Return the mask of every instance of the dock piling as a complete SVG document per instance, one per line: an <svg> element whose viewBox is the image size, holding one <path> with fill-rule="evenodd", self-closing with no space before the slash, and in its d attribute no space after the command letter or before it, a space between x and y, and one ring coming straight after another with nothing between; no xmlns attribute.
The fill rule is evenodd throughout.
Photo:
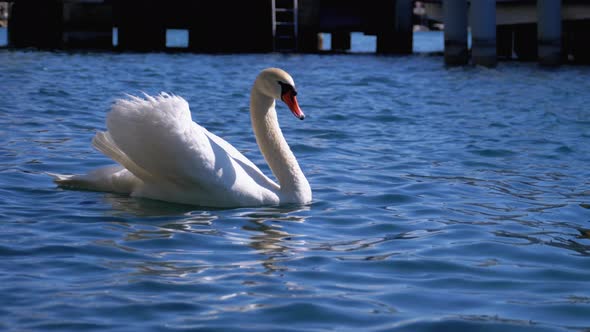
<svg viewBox="0 0 590 332"><path fill-rule="evenodd" d="M152 0L147 1L129 0L116 3L117 14L124 19L118 20L118 43L117 47L119 50L132 51L158 51L165 49L166 39L166 31L161 13L162 9L159 2Z"/></svg>
<svg viewBox="0 0 590 332"><path fill-rule="evenodd" d="M351 47L351 36L349 32L343 31L336 31L338 32L333 32L331 35L331 50L336 51L346 51L350 49Z"/></svg>
<svg viewBox="0 0 590 332"><path fill-rule="evenodd" d="M395 28L397 43L396 53L405 54L411 54L413 51L413 10L414 2L411 0L397 0L395 6Z"/></svg>
<svg viewBox="0 0 590 332"><path fill-rule="evenodd" d="M481 65L489 67L493 67L497 65L496 32L496 0L478 0L476 1L471 1L470 16L470 22L472 38L472 62L476 65Z"/></svg>
<svg viewBox="0 0 590 332"><path fill-rule="evenodd" d="M537 0L537 22L538 60L541 65L555 66L560 64L561 60L561 38L562 34L561 17L561 0Z"/></svg>
<svg viewBox="0 0 590 332"><path fill-rule="evenodd" d="M413 1L409 0L386 0L378 2L381 6L377 15L380 21L377 36L376 52L382 54L411 54L413 50L413 27L412 23L413 7Z"/></svg>
<svg viewBox="0 0 590 332"><path fill-rule="evenodd" d="M112 5L107 3L89 2L63 2L63 30L62 39L64 47L74 49L113 49L113 12Z"/></svg>
<svg viewBox="0 0 590 332"><path fill-rule="evenodd" d="M468 8L467 4L467 0L443 0L443 7L444 35L444 59L446 65L464 65L468 63L468 37L467 28L468 24L467 19Z"/></svg>
<svg viewBox="0 0 590 332"><path fill-rule="evenodd" d="M38 1L26 0L22 0L12 4L12 11L8 27L8 42L11 47L21 48L34 47L42 49L60 49L63 45L62 39L63 25L63 3L57 0Z"/></svg>

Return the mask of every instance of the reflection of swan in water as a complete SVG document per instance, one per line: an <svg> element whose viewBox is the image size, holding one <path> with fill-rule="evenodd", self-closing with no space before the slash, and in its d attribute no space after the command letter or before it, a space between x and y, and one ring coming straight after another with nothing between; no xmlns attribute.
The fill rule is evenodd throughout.
<svg viewBox="0 0 590 332"><path fill-rule="evenodd" d="M293 238L296 236L281 229L281 223L291 222L304 223L307 216L295 214L297 213L310 210L309 206L300 206L289 209L289 207L260 209L241 215L248 218L251 223L241 228L247 231L256 233L251 236L249 245L258 252L266 256L261 262L268 272L283 271L287 269L278 265L285 258L290 257L288 254L293 250L293 246L298 242Z"/></svg>
<svg viewBox="0 0 590 332"><path fill-rule="evenodd" d="M103 196L104 200L113 207L109 214L116 217L122 217L131 220L122 224L130 225L133 221L133 217L141 217L141 220L137 220L138 224L156 226L148 229L141 227L133 228L125 237L126 241L145 240L159 238L172 238L175 232L186 232L202 234L218 234L219 232L211 226L218 217L215 213L216 209L202 210L194 210L194 206L170 203L149 199L133 198L128 196L116 194L108 194ZM155 222L151 222L145 217L149 218L153 217ZM165 217L163 224L162 217Z"/></svg>
<svg viewBox="0 0 590 332"><path fill-rule="evenodd" d="M258 263L262 265L267 273L286 270L285 266L280 266L281 262L292 257L293 251L297 251L301 244L296 235L285 232L283 225L290 223L303 223L308 216L306 212L311 210L310 206L292 205L277 207L232 210L220 209L195 210L195 206L168 203L147 199L139 199L117 194L108 194L103 197L113 208L111 214L129 219L129 222L119 222L129 230L124 236L124 242L160 239L169 239L173 241L174 234L186 232L200 235L222 237L223 241L232 242L236 234L225 233L225 223L231 222L235 225L236 219L244 221L240 233L237 237L241 238L240 243L244 243L255 251L252 255L259 254ZM134 265L138 274L153 274L173 276L181 276L198 272L212 268L212 265L192 264L180 265L172 261L145 261ZM140 217L137 225L132 225L134 217ZM145 217L155 217L151 221Z"/></svg>
<svg viewBox="0 0 590 332"><path fill-rule="evenodd" d="M182 204L172 203L150 199L136 198L125 195L109 193L104 196L104 201L110 204L115 215L128 215L144 217L179 216L189 216L198 211L216 211L221 209L214 208L210 208L199 210L195 210L195 206ZM217 218L215 216L211 221Z"/></svg>
<svg viewBox="0 0 590 332"><path fill-rule="evenodd" d="M135 216L140 216L144 217L173 215L186 214L195 209L195 207L189 205L169 203L161 201L148 199L136 198L119 194L109 194L103 195L103 199L112 206L113 212L115 214L127 214Z"/></svg>

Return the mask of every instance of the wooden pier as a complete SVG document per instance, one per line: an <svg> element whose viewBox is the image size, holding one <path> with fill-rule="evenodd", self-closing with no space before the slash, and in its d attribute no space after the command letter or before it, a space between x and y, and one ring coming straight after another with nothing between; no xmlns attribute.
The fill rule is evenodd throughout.
<svg viewBox="0 0 590 332"><path fill-rule="evenodd" d="M251 53L284 52L310 53L323 51L319 39L320 33L330 33L332 37L331 52L347 52L351 46L351 31L376 36L375 53L380 54L411 54L413 47L413 27L416 21L414 11L417 1L411 0L226 0L220 1L190 0L0 0L10 8L8 23L8 48L68 49L80 49L122 51L180 51L206 53ZM587 46L590 40L590 1L572 0L422 0L427 18L444 26L445 50L445 65L477 64L487 66L495 66L498 60L509 59L529 61L538 60L541 64L554 65L566 62L590 63L590 52ZM188 35L187 47L166 47L166 32L169 28L186 30Z"/></svg>
<svg viewBox="0 0 590 332"><path fill-rule="evenodd" d="M541 65L554 66L564 63L590 64L590 1L578 0L425 0L425 11L430 18L443 23L445 44L445 65L457 65L474 64L494 67L499 60L538 61ZM472 48L468 49L468 36L470 32Z"/></svg>
<svg viewBox="0 0 590 332"><path fill-rule="evenodd" d="M222 1L176 0L159 1L151 0L11 0L11 13L8 27L9 47L30 47L48 49L101 49L125 51L166 51L166 29L187 29L189 37L187 51L198 52L224 52L239 53L262 52L319 52L318 32L334 33L338 50L350 49L350 32L358 31L378 36L378 53L412 53L412 0L226 0ZM118 45L113 45L113 27L117 32Z"/></svg>

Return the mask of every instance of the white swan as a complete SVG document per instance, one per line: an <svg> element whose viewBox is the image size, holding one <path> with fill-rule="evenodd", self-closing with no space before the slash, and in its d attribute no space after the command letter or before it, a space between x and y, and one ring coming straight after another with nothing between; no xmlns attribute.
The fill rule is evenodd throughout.
<svg viewBox="0 0 590 332"><path fill-rule="evenodd" d="M157 96L133 97L116 100L107 117L107 132L98 132L92 140L94 147L121 165L96 169L85 175L68 175L52 174L57 185L64 187L114 192L172 202L213 207L235 207L269 205L292 203L304 204L312 201L312 194L310 186L280 129L275 108L275 99L282 100L296 117L303 120L305 116L297 102L294 81L288 73L278 68L268 68L261 71L254 82L250 97L250 113L253 130L260 150L279 184L267 177L261 170L230 144L193 121L187 102L181 97L162 93Z"/></svg>

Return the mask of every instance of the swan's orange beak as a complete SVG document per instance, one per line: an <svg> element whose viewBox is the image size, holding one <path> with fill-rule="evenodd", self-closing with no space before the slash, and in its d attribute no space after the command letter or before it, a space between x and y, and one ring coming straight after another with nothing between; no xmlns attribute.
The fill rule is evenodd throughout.
<svg viewBox="0 0 590 332"><path fill-rule="evenodd" d="M296 117L301 120L305 119L305 115L299 106L296 97L296 93L294 90L290 90L286 92L281 96L282 101L286 104L294 115Z"/></svg>

